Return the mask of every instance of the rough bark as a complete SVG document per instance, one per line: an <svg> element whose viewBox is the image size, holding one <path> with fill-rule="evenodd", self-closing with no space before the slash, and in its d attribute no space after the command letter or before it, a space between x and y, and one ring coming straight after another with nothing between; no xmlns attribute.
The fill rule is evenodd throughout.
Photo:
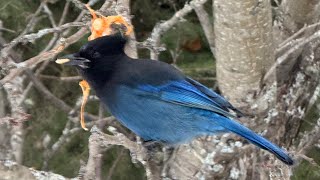
<svg viewBox="0 0 320 180"><path fill-rule="evenodd" d="M124 16L131 26L132 25L130 13L130 0L119 0L118 3L117 9L118 13ZM125 51L127 55L133 58L138 58L138 56L136 44L136 40L134 30L130 35L130 39L125 48Z"/></svg>
<svg viewBox="0 0 320 180"><path fill-rule="evenodd" d="M261 85L261 79L274 62L274 55L272 27L271 5L269 1L258 1L254 0L234 1L214 0L214 29L216 40L217 77L220 90L231 102L237 106L239 106L248 95L260 89ZM274 79L273 76L270 80Z"/></svg>
<svg viewBox="0 0 320 180"><path fill-rule="evenodd" d="M285 44L280 43L287 39L294 34L300 29L306 26L314 23L319 21L320 15L320 4L318 0L307 0L303 1L295 0L284 0L279 7L281 16L275 20L274 33L275 37L274 42L283 50L278 53L283 53L288 48L284 47L280 47ZM289 77L293 75L292 72L294 72L294 66L296 63L304 48L300 48L290 55L289 60L282 63L277 67L277 80L278 86L282 86L285 82L289 80ZM302 33L300 36L304 34L313 34L317 29L316 25L312 28L310 28Z"/></svg>
<svg viewBox="0 0 320 180"><path fill-rule="evenodd" d="M316 22L319 18L320 13L319 8L319 1L317 0L306 0L302 1L298 0L284 0L281 6L285 13L287 17L285 18L290 18L292 22L291 24L293 24L296 26L290 28L292 32L296 32L297 28L301 28L306 24L311 24Z"/></svg>
<svg viewBox="0 0 320 180"><path fill-rule="evenodd" d="M0 122L0 159L8 159L9 156L10 158L10 150L11 152L10 143L10 134L9 127L10 127L9 123L4 120L2 118L4 118L8 113L8 102L6 92L3 90L5 89L0 89L0 120L1 118Z"/></svg>
<svg viewBox="0 0 320 180"><path fill-rule="evenodd" d="M26 167L18 164L12 161L0 161L0 175L1 179L6 179L17 180L21 179L26 180L47 180L52 179L67 180L70 178L66 178L60 175L49 172L35 170L31 168ZM75 180L79 178L73 178Z"/></svg>
<svg viewBox="0 0 320 180"><path fill-rule="evenodd" d="M24 133L23 124L18 122L17 124L13 125L8 122L3 124L0 123L1 133L0 135L1 141L5 143L3 145L7 146L2 150L6 150L3 155L2 158L17 161L15 162L22 163L23 152L22 151L24 139ZM1 100L3 104L2 106L6 107L7 104L10 111L5 111L3 115L6 116L10 116L15 119L21 119L24 113L24 109L21 107L20 103L23 96L23 77L18 77L10 82L10 84L3 85L3 89L0 90L3 97ZM13 51L9 51L9 56L10 56L4 64L13 64L19 61L19 56ZM2 38L0 33L0 48L7 42ZM1 21L0 24L1 27Z"/></svg>

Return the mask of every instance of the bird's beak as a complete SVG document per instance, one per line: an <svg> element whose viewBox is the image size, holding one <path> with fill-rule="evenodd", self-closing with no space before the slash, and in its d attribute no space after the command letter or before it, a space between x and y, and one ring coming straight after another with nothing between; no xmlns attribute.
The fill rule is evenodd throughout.
<svg viewBox="0 0 320 180"><path fill-rule="evenodd" d="M75 57L74 54L70 54L65 56L64 56L60 58L55 61L57 64L61 64L73 66L78 66L82 68L88 68L90 67L86 64L90 62L90 60L80 57Z"/></svg>

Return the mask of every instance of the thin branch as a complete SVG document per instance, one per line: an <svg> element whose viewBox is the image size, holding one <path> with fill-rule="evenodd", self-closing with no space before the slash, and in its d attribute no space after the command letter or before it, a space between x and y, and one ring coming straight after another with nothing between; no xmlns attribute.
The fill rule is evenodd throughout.
<svg viewBox="0 0 320 180"><path fill-rule="evenodd" d="M60 40L60 44L56 45L52 50L40 53L40 54L27 60L20 63L16 64L15 65L16 68L10 71L10 73L0 80L0 88L6 83L22 73L24 69L35 66L36 65L41 62L48 60L54 57L59 53L61 52L70 45L76 42L85 35L88 31L87 27L82 27L82 28L68 38ZM7 47L2 49L0 53L0 57L4 57L7 55L7 51L17 44L19 42L16 41L9 43L11 45ZM70 1L82 7L81 9L88 11L84 4L79 1L75 0ZM97 0L90 0L89 3L93 4L99 1ZM55 32L55 28L50 29L46 31L51 31ZM65 25L61 25L63 26L57 27L58 29L64 26ZM100 10L105 10L102 8L100 8ZM43 3L42 2L41 9L43 5ZM82 22L82 26L84 25ZM15 39L19 39L19 37ZM44 33L43 31L40 32ZM73 22L76 23L78 22Z"/></svg>
<svg viewBox="0 0 320 180"><path fill-rule="evenodd" d="M306 25L298 31L281 43L279 45L277 49L276 48L276 52L277 54L281 52L286 48L289 46L292 46L299 42L299 39L294 40L296 39L294 38L296 38L302 34L304 32L308 30L316 27L320 25L320 22L310 25L306 26Z"/></svg>
<svg viewBox="0 0 320 180"><path fill-rule="evenodd" d="M8 47L4 48L0 51L0 58L6 58L8 56L9 52L13 47L19 43L14 40L18 39L23 36L27 33L28 33L30 29L34 26L35 26L36 22L36 17L40 14L42 9L44 5L44 2L42 2L39 6L36 11L32 16L30 20L27 24L26 28L23 31L16 39L12 40L10 44L9 43ZM1 62L0 64L1 66Z"/></svg>
<svg viewBox="0 0 320 180"><path fill-rule="evenodd" d="M186 3L184 7L178 11L168 20L156 25L153 29L150 37L146 40L145 44L146 44L150 45L149 49L151 50L150 54L150 58L156 60L158 59L159 50L156 48L160 46L160 40L161 36L175 25L180 22L182 22L184 16L185 16L191 12L192 12L193 8L194 7L190 4L196 4L201 5L208 1L206 0L193 0L189 3Z"/></svg>
<svg viewBox="0 0 320 180"><path fill-rule="evenodd" d="M117 3L116 9L116 13L122 15L126 20L129 24L130 25L132 25L130 13L130 0L118 0ZM134 31L130 34L130 39L125 48L125 51L127 55L133 58L138 58L138 54L137 50L136 39Z"/></svg>
<svg viewBox="0 0 320 180"><path fill-rule="evenodd" d="M58 24L58 26L61 26L64 22L65 24L66 17L69 11L70 3L70 1L66 1L62 14L60 20Z"/></svg>
<svg viewBox="0 0 320 180"><path fill-rule="evenodd" d="M44 52L50 50L56 43L59 37L59 33L57 32L55 32L53 37L51 39L48 44L41 52ZM44 6L44 10L48 15L50 21L53 28L56 28L57 26L53 16L53 13L52 12L47 5L46 3ZM60 24L59 26L61 26Z"/></svg>
<svg viewBox="0 0 320 180"><path fill-rule="evenodd" d="M317 121L317 123L311 131L305 134L303 138L300 141L300 145L299 143L298 149L300 154L304 154L311 148L315 145L318 140L319 142L320 136L320 117Z"/></svg>
<svg viewBox="0 0 320 180"><path fill-rule="evenodd" d="M14 31L14 30L2 27L1 26L0 31L6 31L12 33L16 33L16 31Z"/></svg>
<svg viewBox="0 0 320 180"><path fill-rule="evenodd" d="M23 93L21 100L19 103L19 105L21 105L27 97L27 96L29 92L33 86L33 84L34 83L30 82L29 83L24 90ZM46 67L49 63L49 61L46 61L42 63L40 67L40 68L37 69L35 73L36 76L38 76Z"/></svg>
<svg viewBox="0 0 320 180"><path fill-rule="evenodd" d="M280 3L279 0L274 0L275 4L276 2L277 7L280 7Z"/></svg>
<svg viewBox="0 0 320 180"><path fill-rule="evenodd" d="M32 72L31 70L25 70L25 72L31 80L36 88L42 93L45 95L43 97L53 103L55 106L60 107L63 111L68 112L72 110L72 108L64 102L58 98L53 95L37 78Z"/></svg>
<svg viewBox="0 0 320 180"><path fill-rule="evenodd" d="M95 126L93 126L90 132L92 133L89 139L89 157L88 162L86 168L85 179L91 179L95 177L94 169L95 165L94 162L94 158L100 153L98 149L96 147L98 146L103 148L103 147L107 148L111 146L112 145L118 145L123 146L128 149L129 149L132 155L131 157L134 158L142 163L146 168L148 178L153 175L150 172L150 170L148 174L148 167L146 167L147 162L146 161L148 153L146 153L146 149L140 144L130 140L124 135L120 133L119 133L113 129L112 131L113 135L104 134L104 133Z"/></svg>
<svg viewBox="0 0 320 180"><path fill-rule="evenodd" d="M290 55L295 52L302 47L308 43L315 40L320 37L320 31L318 31L316 32L310 36L306 38L302 41L299 42L294 46L287 51L286 52L286 53L277 58L276 62L274 63L265 75L263 79L263 81L269 80L268 79L273 73L276 69L277 66L283 63L288 60Z"/></svg>
<svg viewBox="0 0 320 180"><path fill-rule="evenodd" d="M38 80L36 76L29 70L26 70L26 73L33 83L36 88L45 96L42 96L46 99L51 103L63 111L67 113L68 113L74 109L68 105L63 101L55 96L42 84L40 80ZM99 118L91 114L85 113L86 118L97 121L98 119Z"/></svg>
<svg viewBox="0 0 320 180"><path fill-rule="evenodd" d="M114 161L107 174L108 175L106 179L107 180L112 180L112 176L116 167L118 163L121 159L123 156L125 151L123 150L125 149L121 149L121 150L117 157Z"/></svg>
<svg viewBox="0 0 320 180"><path fill-rule="evenodd" d="M85 10L88 12L87 8L86 8L85 4L78 0L68 0L71 2L75 5L78 9Z"/></svg>
<svg viewBox="0 0 320 180"><path fill-rule="evenodd" d="M73 135L81 131L82 129L79 127L75 127L71 129L69 127L69 123L71 123L71 121L68 121L63 131L62 130L62 134L59 138L51 147L47 153L45 162L46 161L47 163L53 156L63 145L67 140L69 138Z"/></svg>
<svg viewBox="0 0 320 180"><path fill-rule="evenodd" d="M204 8L204 4L193 3L190 5L192 5L197 15L203 30L204 30L205 35L207 39L208 43L210 47L210 49L213 55L215 54L215 50L214 45L215 47L215 41L214 32L213 23L210 22L210 18L209 15Z"/></svg>
<svg viewBox="0 0 320 180"><path fill-rule="evenodd" d="M99 154L95 159L95 166L96 180L101 180L102 178L102 172L101 174L102 169L103 161L102 162L103 154L101 153L101 149L102 148L98 147L95 148L99 148L100 153ZM103 117L104 112L103 105L100 101L99 108L99 119L102 119ZM98 123L98 127L99 129L103 129L103 128L105 124L105 123L102 122L104 121L100 121L100 123Z"/></svg>
<svg viewBox="0 0 320 180"><path fill-rule="evenodd" d="M10 71L10 72L7 76L0 80L0 87L22 73L25 69L36 65L41 62L48 60L54 57L70 45L76 42L86 34L88 30L86 29L88 28L81 28L80 30L68 38L64 40L61 44L56 45L52 50L46 52L40 53L40 54L25 61L17 64L16 65L17 68Z"/></svg>
<svg viewBox="0 0 320 180"><path fill-rule="evenodd" d="M50 21L52 25L52 27L55 27L53 28L57 27L55 20L53 16L53 13L52 12L47 5L47 3L45 3L43 7L45 13L47 14Z"/></svg>
<svg viewBox="0 0 320 180"><path fill-rule="evenodd" d="M53 179L60 179L69 180L69 178L64 177L61 175L50 172L41 171L31 168L26 167L18 164L18 163L12 161L6 160L4 161L0 161L0 170L3 178L1 179L36 179L40 180L40 179L44 180ZM78 178L73 178L71 179L75 180Z"/></svg>
<svg viewBox="0 0 320 180"><path fill-rule="evenodd" d="M30 42L40 38L46 35L51 33L55 33L60 32L68 28L75 27L81 27L85 25L84 23L78 22L70 22L72 23L68 23L61 26L52 28L44 29L39 30L37 33L33 33L31 34L25 35L16 39L12 41L14 43L12 44L16 44L18 42ZM10 42L9 44L3 46L6 47L0 52L11 50L9 49L13 47L12 46Z"/></svg>
<svg viewBox="0 0 320 180"><path fill-rule="evenodd" d="M78 81L84 79L80 76L74 76L66 77L62 77L47 75L38 75L39 78L46 79L54 80L63 81L69 82L72 81Z"/></svg>
<svg viewBox="0 0 320 180"><path fill-rule="evenodd" d="M47 45L40 53L41 53L45 52L49 50L55 45L56 45L57 41L59 37L59 34L56 32ZM48 7L46 3L44 6L45 13L46 12L48 14L52 27L56 28L57 26L54 19L53 14L49 8ZM25 99L27 96L33 85L33 84L31 81L27 86L23 93L23 97L20 103L18 104L22 104ZM36 76L40 74L46 67L49 63L49 61L45 61L47 62L42 63L42 65L37 69L35 74ZM63 25L59 23L59 26Z"/></svg>

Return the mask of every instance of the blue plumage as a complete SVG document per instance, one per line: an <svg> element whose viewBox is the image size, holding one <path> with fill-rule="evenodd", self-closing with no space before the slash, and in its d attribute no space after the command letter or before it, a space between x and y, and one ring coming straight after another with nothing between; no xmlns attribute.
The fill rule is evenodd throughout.
<svg viewBox="0 0 320 180"><path fill-rule="evenodd" d="M125 42L124 38L118 35L101 37L90 42L81 49L79 53L75 53L73 57L81 57L91 61L85 65L90 68L85 68L78 66L79 71L94 89L99 97L113 115L125 126L147 141L151 140L164 142L170 144L178 144L187 142L196 137L204 135L227 132L232 132L237 134L254 144L274 154L281 160L287 164L293 164L293 160L289 157L285 151L232 119L237 117L228 110L235 112L238 116L242 116L242 113L231 105L226 99L194 80L185 76L179 71L173 67L163 62L148 60L134 60L125 55L123 49Z"/></svg>

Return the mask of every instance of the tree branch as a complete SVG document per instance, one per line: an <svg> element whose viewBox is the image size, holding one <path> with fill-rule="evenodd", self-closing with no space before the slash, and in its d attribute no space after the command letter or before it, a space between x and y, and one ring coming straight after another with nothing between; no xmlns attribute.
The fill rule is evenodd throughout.
<svg viewBox="0 0 320 180"><path fill-rule="evenodd" d="M81 38L88 32L87 28L81 28L80 30L68 38L63 40L60 44L55 46L52 50L45 52L41 53L38 55L15 65L16 68L11 70L10 73L0 80L0 87L14 78L19 75L27 68L32 67L41 62L54 58L57 54L61 52L70 45L76 42Z"/></svg>
<svg viewBox="0 0 320 180"><path fill-rule="evenodd" d="M215 41L213 24L210 20L209 14L206 12L203 6L204 6L204 4L200 4L195 2L191 3L197 15L203 30L204 30L205 35L207 39L208 43L210 47L210 49L214 57L215 51Z"/></svg>
<svg viewBox="0 0 320 180"><path fill-rule="evenodd" d="M32 168L28 168L24 166L18 164L12 161L0 161L0 173L1 177L5 177L5 179L16 179L41 180L56 179L60 179L69 180L69 178L64 177L61 175L50 172L40 171L36 170ZM73 180L77 180L79 178L72 178Z"/></svg>
<svg viewBox="0 0 320 180"><path fill-rule="evenodd" d="M195 5L200 6L206 2L208 1L206 0L193 0L189 3L186 3L184 7L178 11L168 20L158 24L153 28L151 35L146 41L147 42L143 43L149 45L150 53L150 58L156 60L158 59L159 50L161 50L164 48L156 48L160 46L160 40L161 36L175 25L178 23L183 21L183 17L190 13L193 9L193 5Z"/></svg>

